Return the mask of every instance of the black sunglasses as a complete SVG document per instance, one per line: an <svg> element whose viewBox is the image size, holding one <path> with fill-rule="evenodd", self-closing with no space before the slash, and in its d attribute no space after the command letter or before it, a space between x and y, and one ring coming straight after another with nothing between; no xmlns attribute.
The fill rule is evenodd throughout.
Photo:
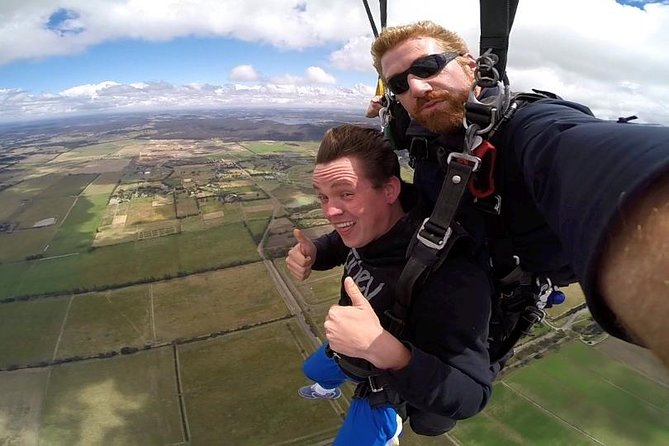
<svg viewBox="0 0 669 446"><path fill-rule="evenodd" d="M449 63L459 55L459 53L451 52L445 52L440 54L433 54L416 59L408 69L388 79L387 86L391 92L397 95L401 94L409 90L408 80L407 78L410 73L421 78L428 78L437 74Z"/></svg>

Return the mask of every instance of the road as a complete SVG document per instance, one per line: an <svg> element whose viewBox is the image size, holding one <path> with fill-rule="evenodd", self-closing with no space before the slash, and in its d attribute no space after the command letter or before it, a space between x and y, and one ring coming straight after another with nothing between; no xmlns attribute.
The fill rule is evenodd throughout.
<svg viewBox="0 0 669 446"><path fill-rule="evenodd" d="M273 206L272 215L261 240L258 245L257 250L276 287L290 312L295 318L302 330L312 343L314 347L319 347L321 342L312 329L310 325L306 320L303 310L293 292L282 276L276 268L273 262L264 255L264 246L270 230L271 224L275 217L276 212L280 205L274 197L268 194L272 200Z"/></svg>

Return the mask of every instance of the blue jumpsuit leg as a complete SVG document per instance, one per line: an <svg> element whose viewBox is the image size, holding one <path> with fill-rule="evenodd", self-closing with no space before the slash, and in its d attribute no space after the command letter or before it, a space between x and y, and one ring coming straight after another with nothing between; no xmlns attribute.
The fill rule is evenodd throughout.
<svg viewBox="0 0 669 446"><path fill-rule="evenodd" d="M320 348L305 360L303 366L303 372L308 378L317 383L324 388L331 389L338 387L347 380L347 376L343 373L341 369L334 359L327 356L325 350L328 344L324 342Z"/></svg>
<svg viewBox="0 0 669 446"><path fill-rule="evenodd" d="M343 423L332 446L384 446L399 445L399 437L402 431L402 420L394 408L389 405L376 408L371 407L367 398L353 400Z"/></svg>

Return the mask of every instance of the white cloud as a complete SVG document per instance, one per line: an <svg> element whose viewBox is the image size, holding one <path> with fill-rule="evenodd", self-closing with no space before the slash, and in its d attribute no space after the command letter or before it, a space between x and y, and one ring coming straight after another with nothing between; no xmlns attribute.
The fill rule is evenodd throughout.
<svg viewBox="0 0 669 446"><path fill-rule="evenodd" d="M184 36L219 36L277 47L278 61L283 49L330 48L320 61L308 61L314 66L302 72L281 66L285 74L268 79L251 66L237 66L230 71L230 82L253 83L233 94L232 100L239 99L242 91L256 95L290 91L305 95L301 87L315 94L314 86L332 86L328 91L337 91L336 84L343 76L335 71L368 72L371 84L374 79L369 52L371 29L360 0L317 1L271 0L1 0L0 8L0 64L13 61L79 53L101 43L122 39L165 41ZM636 114L646 121L669 123L669 58L665 57L669 36L669 3L644 4L643 9L618 4L615 0L522 0L519 5L512 33L509 57L509 76L515 90L526 90L532 87L554 91L565 98L586 104L602 117ZM90 107L95 96L95 106L105 103L110 107L131 107L138 103L176 104L182 100L187 105L195 101L221 101L235 89L228 86L178 86L138 80L132 84L104 85L90 80L91 85L75 86L56 95L41 95L18 89L0 90L0 102L4 100L0 119L27 111ZM428 18L460 33L470 45L473 53L478 54L479 15L478 2L453 0L389 1L388 25L396 25ZM61 20L50 29L46 25L58 10L63 10ZM371 5L378 20L378 3L371 1Z"/></svg>
<svg viewBox="0 0 669 446"><path fill-rule="evenodd" d="M336 82L335 77L325 72L321 67L312 66L307 69L307 78L308 82L312 83L321 84L335 84Z"/></svg>
<svg viewBox="0 0 669 446"><path fill-rule="evenodd" d="M3 105L0 115L0 121L35 118L47 115L79 114L110 111L131 111L161 109L178 109L219 107L260 106L279 105L284 106L311 107L356 108L362 114L373 91L372 87L358 84L354 88L328 87L315 87L292 82L280 84L268 83L252 85L212 85L206 84L174 85L163 82L153 82L128 85L110 81L106 81L98 84L84 85L68 89L57 94L33 94L17 89L0 89L0 101Z"/></svg>
<svg viewBox="0 0 669 446"><path fill-rule="evenodd" d="M349 40L342 48L331 53L329 57L330 63L335 67L342 70L347 70L368 71L373 70L370 52L370 48L373 41L372 36L356 36Z"/></svg>
<svg viewBox="0 0 669 446"><path fill-rule="evenodd" d="M294 85L298 86L303 85L326 84L336 84L336 79L320 67L312 66L307 68L304 76L290 74L286 74L275 76L270 79L270 83L278 85Z"/></svg>
<svg viewBox="0 0 669 446"><path fill-rule="evenodd" d="M256 81L260 78L254 67L250 65L239 65L232 69L229 75L229 80L236 82L249 82Z"/></svg>

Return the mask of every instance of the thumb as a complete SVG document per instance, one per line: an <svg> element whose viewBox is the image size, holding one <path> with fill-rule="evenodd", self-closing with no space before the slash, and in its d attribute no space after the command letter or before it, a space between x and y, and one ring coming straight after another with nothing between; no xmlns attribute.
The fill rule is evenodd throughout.
<svg viewBox="0 0 669 446"><path fill-rule="evenodd" d="M353 279L350 276L345 278L344 285L345 290L351 301L352 306L357 307L369 307L370 305L369 301L365 297L359 289Z"/></svg>
<svg viewBox="0 0 669 446"><path fill-rule="evenodd" d="M300 249L301 253L305 256L311 256L314 254L315 246L311 239L306 236L300 229L296 228L293 230L293 234L297 241L300 245Z"/></svg>

